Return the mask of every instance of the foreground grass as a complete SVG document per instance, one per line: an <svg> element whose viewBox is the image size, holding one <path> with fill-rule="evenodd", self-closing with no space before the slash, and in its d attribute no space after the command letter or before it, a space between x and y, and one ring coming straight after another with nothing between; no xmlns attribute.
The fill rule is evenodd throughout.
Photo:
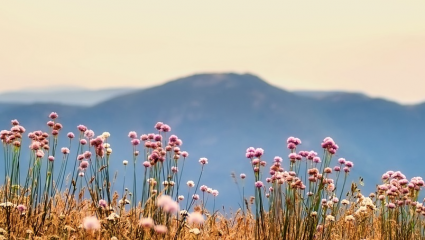
<svg viewBox="0 0 425 240"><path fill-rule="evenodd" d="M382 175L382 183L378 185L375 193L363 195L355 183L347 186L347 178L354 166L353 162L343 158L333 159L339 147L332 138L325 138L321 144L322 154L311 151L297 151L302 141L291 136L287 141L288 155L286 160L276 155L269 164L264 160L264 149L249 147L245 154L251 167L255 182L246 182L246 174L232 175L239 191L239 197L234 199L241 204L237 212L226 212L226 206L216 210L215 201L219 194L217 190L201 184L204 171L207 167L208 158L199 159L199 176L197 181L182 182L185 161L189 154L181 149L183 141L174 135L170 135L171 127L160 122L154 125L156 133L138 135L135 131L128 132L129 143L132 147L132 160L123 160L124 180L123 188L115 186L116 175L112 177L109 166L113 150L108 141L110 134L105 132L98 136L84 125L77 126L78 134L68 133L69 145L59 149L58 141L62 128L56 113L50 113L46 131L37 130L28 134L29 141L23 137L26 131L17 120L12 120L12 129L0 131L0 136L3 146L4 181L0 189L0 239L301 239L305 240L320 239L425 239L425 206L418 199L419 193L425 184L421 177L415 177L409 180L402 173L390 171ZM22 167L21 148L29 145L30 155L27 171ZM254 191L254 196L245 196L246 187ZM133 173L126 173L126 166L133 163ZM67 161L72 161L74 167L67 170Z"/></svg>

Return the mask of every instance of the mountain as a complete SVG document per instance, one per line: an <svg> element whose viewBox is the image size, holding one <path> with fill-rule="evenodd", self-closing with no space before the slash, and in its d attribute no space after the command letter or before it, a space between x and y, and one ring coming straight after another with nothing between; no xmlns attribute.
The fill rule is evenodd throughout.
<svg viewBox="0 0 425 240"><path fill-rule="evenodd" d="M116 88L96 90L90 90L82 88L72 87L54 87L47 89L35 89L0 93L0 103L3 104L9 103L21 104L44 103L64 104L82 106L91 106L117 96L135 91L135 89L129 88Z"/></svg>
<svg viewBox="0 0 425 240"><path fill-rule="evenodd" d="M72 131L76 132L76 125L84 124L99 134L108 130L111 134L110 143L113 149L112 168L122 174L123 169L122 160L131 158L132 147L127 136L128 132L133 130L140 134L155 132L154 125L159 120L172 126L172 132L184 141L181 149L189 152L185 173L181 181L197 180L201 167L198 162L199 157L207 157L209 161L202 176L201 184L205 184L221 191L216 203L237 206L236 186L230 176L233 171L238 175L242 172L247 173L247 191L253 187L252 169L245 155L245 149L251 146L265 148L265 160L270 164L274 156L280 156L286 159L289 152L286 148L286 138L290 136L300 137L303 142L297 150L314 150L321 154L320 142L327 136L331 136L340 147L334 159L343 157L354 162L354 168L350 174L350 181L356 181L361 175L365 180L365 192L373 191L382 174L388 170L400 170L410 178L424 173L420 167L423 160L422 147L425 143L425 104L409 106L405 106L382 99L369 98L363 95L338 93L318 98L314 98L286 91L271 85L253 74L199 74L175 80L162 85L121 95L90 107L82 107L46 104L26 105L4 110L0 116L0 122L4 128L8 128L7 123L16 118L29 130L46 129L45 123L49 112L56 111L60 116L59 121L64 124L64 132ZM137 167L138 171L143 172L139 159ZM59 143L65 147L67 143L65 138ZM284 167L289 168L286 160ZM131 167L126 171L132 171Z"/></svg>
<svg viewBox="0 0 425 240"><path fill-rule="evenodd" d="M302 91L298 90L296 91L292 91L292 93L293 93L300 96L313 98L318 99L329 98L333 98L341 96L347 97L346 96L369 98L369 97L364 94L360 93L351 93L343 91L310 91L306 90Z"/></svg>

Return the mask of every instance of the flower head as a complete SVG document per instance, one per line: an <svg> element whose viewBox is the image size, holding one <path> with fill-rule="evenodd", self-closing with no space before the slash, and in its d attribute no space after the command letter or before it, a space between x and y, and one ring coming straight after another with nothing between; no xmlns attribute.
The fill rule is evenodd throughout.
<svg viewBox="0 0 425 240"><path fill-rule="evenodd" d="M89 230L96 230L100 229L101 226L99 220L94 216L88 216L90 217L85 217L82 224L84 229Z"/></svg>
<svg viewBox="0 0 425 240"><path fill-rule="evenodd" d="M208 159L206 158L200 158L199 161L200 164L203 165L208 164Z"/></svg>
<svg viewBox="0 0 425 240"><path fill-rule="evenodd" d="M188 187L190 187L190 188L195 186L195 183L194 182L190 180L190 181L187 182Z"/></svg>
<svg viewBox="0 0 425 240"><path fill-rule="evenodd" d="M189 224L195 223L196 224L202 224L204 222L204 218L202 214L198 212L194 212L190 214L187 220L188 220Z"/></svg>
<svg viewBox="0 0 425 240"><path fill-rule="evenodd" d="M255 181L255 186L258 188L260 188L264 186L263 182L261 181L257 181L256 183Z"/></svg>
<svg viewBox="0 0 425 240"><path fill-rule="evenodd" d="M154 226L154 220L152 218L148 217L146 218L144 218L140 219L139 223L139 227L140 226L144 228L153 228Z"/></svg>
<svg viewBox="0 0 425 240"><path fill-rule="evenodd" d="M53 112L49 114L49 118L54 119L56 119L58 116L59 115L55 112Z"/></svg>
<svg viewBox="0 0 425 240"><path fill-rule="evenodd" d="M134 131L130 131L128 135L129 138L133 139L137 138L137 133Z"/></svg>

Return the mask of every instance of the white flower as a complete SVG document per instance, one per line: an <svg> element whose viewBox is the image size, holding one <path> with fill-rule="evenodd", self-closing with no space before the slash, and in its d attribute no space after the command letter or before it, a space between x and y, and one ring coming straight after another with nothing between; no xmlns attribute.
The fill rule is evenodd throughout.
<svg viewBox="0 0 425 240"><path fill-rule="evenodd" d="M200 234L200 230L198 228L194 228L192 229L188 232L195 234L195 235L199 235Z"/></svg>
<svg viewBox="0 0 425 240"><path fill-rule="evenodd" d="M195 185L195 183L194 182L190 180L190 181L187 182L188 187L194 187Z"/></svg>
<svg viewBox="0 0 425 240"><path fill-rule="evenodd" d="M345 217L345 221L347 222L352 221L356 220L355 219L352 215L349 215Z"/></svg>
<svg viewBox="0 0 425 240"><path fill-rule="evenodd" d="M326 221L329 221L334 222L335 221L335 217L331 215L327 215L326 217Z"/></svg>

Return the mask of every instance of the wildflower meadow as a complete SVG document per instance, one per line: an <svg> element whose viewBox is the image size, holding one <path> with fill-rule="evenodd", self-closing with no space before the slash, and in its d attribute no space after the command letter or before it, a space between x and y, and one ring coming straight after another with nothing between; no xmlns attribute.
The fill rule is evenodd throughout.
<svg viewBox="0 0 425 240"><path fill-rule="evenodd" d="M425 183L421 177L408 178L400 171L389 171L382 174L382 182L376 184L376 192L362 193L356 183L347 180L349 175L355 173L355 161L334 157L340 146L328 136L312 150L302 149L301 139L290 137L282 144L282 156L266 157L267 146L255 147L247 146L246 153L240 152L241 163L251 166L252 172L230 174L238 192L232 196L224 196L239 204L239 208L230 212L224 212L225 206L215 206L216 199L223 196L219 194L220 186L207 186L203 184L203 175L208 173L208 156L196 160L190 159L190 149L183 149L183 140L172 133L170 126L161 122L152 123L152 133L140 134L133 130L121 141L128 141L132 159L122 160L122 166L120 170L110 168L110 161L118 161L108 140L113 137L107 131L99 135L84 125L76 126L75 132L64 133L58 113L52 112L46 119L47 125L38 130L28 131L16 120L12 120L10 129L1 131L3 183L0 188L0 239L215 239L291 239L310 240L337 239L374 239L397 240L425 239L425 208L423 200L418 198ZM190 160L198 165L198 177L187 182L182 180L185 170L185 163ZM59 146L59 138L67 139L67 146ZM116 184L117 177L123 177L123 185ZM248 181L247 175L253 176L254 181ZM29 159L22 153L29 150Z"/></svg>

